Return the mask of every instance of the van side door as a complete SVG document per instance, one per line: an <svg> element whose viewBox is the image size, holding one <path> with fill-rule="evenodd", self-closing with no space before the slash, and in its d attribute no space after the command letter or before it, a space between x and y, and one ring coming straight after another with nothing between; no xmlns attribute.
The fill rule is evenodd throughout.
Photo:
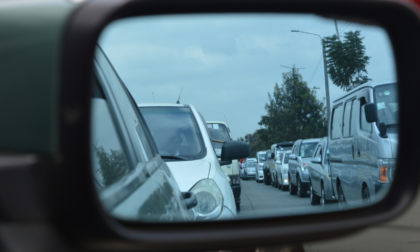
<svg viewBox="0 0 420 252"><path fill-rule="evenodd" d="M330 123L329 134L329 139L330 163L332 175L333 184L334 192L338 192L338 184L343 182L342 179L342 175L343 171L341 153L341 136L342 132L341 128L342 118L343 104L341 103L334 106L332 111L332 115Z"/></svg>
<svg viewBox="0 0 420 252"><path fill-rule="evenodd" d="M356 97L352 97L345 101L344 105L342 130L341 153L342 162L343 170L343 179L345 180L348 187L347 194L347 200L355 200L355 195L356 191L355 188L357 180L356 175L356 169L357 165L354 161L354 153L355 149L354 142L354 135L352 129L352 125L351 121L354 120L354 116L352 116L353 105L356 101Z"/></svg>
<svg viewBox="0 0 420 252"><path fill-rule="evenodd" d="M364 185L368 186L371 196L374 192L374 187L373 182L377 180L378 176L377 157L377 142L373 133L375 125L366 121L364 109L364 104L372 102L371 89L365 89L358 92L358 116L359 122L355 123L357 137L355 143L355 159L357 163L356 173L357 179L355 186L357 190L355 197L361 204L362 196L362 192Z"/></svg>

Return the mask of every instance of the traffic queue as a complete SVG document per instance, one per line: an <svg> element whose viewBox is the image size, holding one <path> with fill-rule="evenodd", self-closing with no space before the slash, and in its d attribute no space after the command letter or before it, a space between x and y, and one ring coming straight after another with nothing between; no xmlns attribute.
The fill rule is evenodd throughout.
<svg viewBox="0 0 420 252"><path fill-rule="evenodd" d="M384 196L392 181L396 165L398 138L398 115L397 84L392 82L362 85L334 101L328 131L329 136L313 139L301 139L294 141L287 141L273 144L270 149L258 151L255 157L248 158L243 162L248 163L249 158L255 163L251 168L248 164L242 173L243 180L253 176L257 183L262 182L299 197L309 197L311 205L325 204L336 202L341 209L346 205L353 206L370 203L379 199Z"/></svg>

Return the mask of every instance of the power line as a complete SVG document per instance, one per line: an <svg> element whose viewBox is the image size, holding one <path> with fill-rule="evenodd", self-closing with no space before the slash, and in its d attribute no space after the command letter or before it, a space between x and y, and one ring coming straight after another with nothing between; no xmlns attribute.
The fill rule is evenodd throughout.
<svg viewBox="0 0 420 252"><path fill-rule="evenodd" d="M322 55L321 55L317 64L311 76L308 81L308 85L311 83L316 74L317 70L318 70L322 59Z"/></svg>

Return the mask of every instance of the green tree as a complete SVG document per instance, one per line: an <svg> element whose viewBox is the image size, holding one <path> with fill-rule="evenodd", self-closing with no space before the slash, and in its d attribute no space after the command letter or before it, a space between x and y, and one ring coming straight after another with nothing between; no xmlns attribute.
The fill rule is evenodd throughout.
<svg viewBox="0 0 420 252"><path fill-rule="evenodd" d="M319 101L316 97L315 90L311 90L303 80L297 69L293 68L290 72L283 73L283 82L281 86L276 83L272 94L268 93L269 102L265 106L267 114L262 117L259 124L265 129L258 134L260 138L266 147L278 142L287 141L293 141L300 139L322 137L327 135L327 130L326 109L324 105L324 101Z"/></svg>
<svg viewBox="0 0 420 252"><path fill-rule="evenodd" d="M369 64L369 60L371 57L365 55L365 47L362 41L365 37L361 37L360 31L354 31L356 32L350 31L345 33L344 40L340 41L336 35L324 38L326 53L328 73L333 83L344 90L348 90L358 86L369 81L367 74L366 66Z"/></svg>

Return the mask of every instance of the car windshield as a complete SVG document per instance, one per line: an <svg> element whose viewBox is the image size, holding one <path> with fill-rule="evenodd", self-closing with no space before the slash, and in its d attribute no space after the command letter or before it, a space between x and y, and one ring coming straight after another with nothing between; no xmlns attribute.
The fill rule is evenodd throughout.
<svg viewBox="0 0 420 252"><path fill-rule="evenodd" d="M315 152L315 147L317 146L317 142L313 142L311 143L302 143L300 150L299 156L302 156L300 157L305 158L312 157L314 150Z"/></svg>
<svg viewBox="0 0 420 252"><path fill-rule="evenodd" d="M166 161L172 161L170 157L179 156L190 160L202 158L204 149L200 131L199 131L190 108L170 107L142 107L140 110L153 137L157 146L160 155L167 159Z"/></svg>
<svg viewBox="0 0 420 252"><path fill-rule="evenodd" d="M265 160L265 153L262 153L258 154L258 156L259 162L263 161L264 158Z"/></svg>
<svg viewBox="0 0 420 252"><path fill-rule="evenodd" d="M279 150L283 151L287 151L292 149L293 145L289 146L280 146L279 147L278 146Z"/></svg>
<svg viewBox="0 0 420 252"><path fill-rule="evenodd" d="M253 161L247 161L246 165L247 167L251 167L255 166L255 162Z"/></svg>
<svg viewBox="0 0 420 252"><path fill-rule="evenodd" d="M377 105L379 121L384 123L387 125L394 125L398 124L398 116L399 112L398 105L397 88L396 84L390 84L388 85L383 85L375 87L374 92L374 97L376 105Z"/></svg>

